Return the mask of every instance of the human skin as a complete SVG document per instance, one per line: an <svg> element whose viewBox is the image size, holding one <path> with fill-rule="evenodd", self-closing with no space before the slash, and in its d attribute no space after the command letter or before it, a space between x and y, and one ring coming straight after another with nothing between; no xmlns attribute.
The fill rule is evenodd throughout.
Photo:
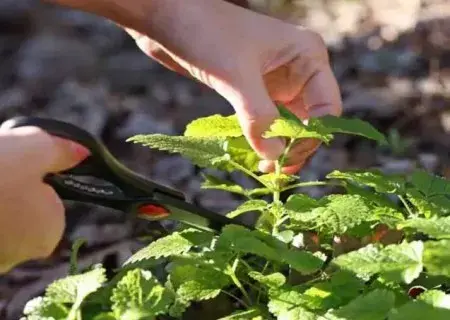
<svg viewBox="0 0 450 320"><path fill-rule="evenodd" d="M272 171L276 160L284 149L284 142L277 138L263 139L262 135L278 115L275 103L280 102L301 118L330 114L341 115L341 101L338 86L330 66L326 48L320 36L309 30L245 9L221 0L49 0L47 2L85 11L110 19L126 30L135 40L138 47L146 54L170 69L201 82L213 89L231 104L237 115L244 133L250 144L263 159L260 165L261 171ZM0 162L1 189L0 204L2 211L0 215L0 272L5 272L22 261L49 256L59 241L64 229L64 208L61 201L50 187L42 182L42 177L47 173L60 171L72 167L87 156L88 151L67 141L51 137L41 130L34 128L8 129L6 125L0 131L0 151L2 155ZM297 172L319 145L316 140L308 140L292 148L284 172Z"/></svg>

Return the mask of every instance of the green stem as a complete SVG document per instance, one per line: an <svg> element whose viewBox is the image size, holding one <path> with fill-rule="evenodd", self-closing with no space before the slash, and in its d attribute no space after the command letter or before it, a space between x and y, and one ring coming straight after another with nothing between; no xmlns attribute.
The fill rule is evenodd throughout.
<svg viewBox="0 0 450 320"><path fill-rule="evenodd" d="M276 161L275 166L275 181L279 181L282 169L282 165L280 161ZM273 193L273 202L276 203L280 201L280 189L278 184L276 187L276 189Z"/></svg>
<svg viewBox="0 0 450 320"><path fill-rule="evenodd" d="M230 160L230 164L239 170L251 177L257 181L265 187L270 189L257 175L249 170L238 163L234 161Z"/></svg>
<svg viewBox="0 0 450 320"><path fill-rule="evenodd" d="M322 186L342 186L342 184L338 183L329 182L321 181L309 181L307 182L302 182L287 186L281 190L283 192L291 189L303 187Z"/></svg>
<svg viewBox="0 0 450 320"><path fill-rule="evenodd" d="M246 303L246 302L241 299L237 297L233 294L228 292L229 291L222 290L223 293L229 296L234 299L243 306L248 309L251 307Z"/></svg>
<svg viewBox="0 0 450 320"><path fill-rule="evenodd" d="M261 295L262 291L262 287L260 287L260 289L258 291L257 300L257 304L261 303L260 302ZM266 262L261 272L261 274L264 274L269 265L269 261L266 261Z"/></svg>
<svg viewBox="0 0 450 320"><path fill-rule="evenodd" d="M402 195L398 195L399 198L402 203L408 212L409 216L412 217L414 216L414 214L411 208L408 204L406 200Z"/></svg>
<svg viewBox="0 0 450 320"><path fill-rule="evenodd" d="M229 275L236 286L241 292L249 305L252 305L252 302L247 292L242 284L236 275L236 273L235 273L240 260L239 257L236 257L235 261L234 261L232 266L228 269L230 269Z"/></svg>

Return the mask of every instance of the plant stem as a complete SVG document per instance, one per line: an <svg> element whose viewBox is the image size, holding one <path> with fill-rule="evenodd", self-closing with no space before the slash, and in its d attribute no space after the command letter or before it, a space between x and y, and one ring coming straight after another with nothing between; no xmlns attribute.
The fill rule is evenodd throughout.
<svg viewBox="0 0 450 320"><path fill-rule="evenodd" d="M246 303L246 302L232 294L232 293L227 292L229 291L222 290L223 293L229 296L234 299L243 306L248 309L251 307Z"/></svg>
<svg viewBox="0 0 450 320"><path fill-rule="evenodd" d="M329 182L323 181L309 181L305 182L302 182L291 185L286 187L281 190L283 192L292 189L302 187L321 186L342 186L342 184L338 183Z"/></svg>
<svg viewBox="0 0 450 320"><path fill-rule="evenodd" d="M231 278L233 282L239 289L245 298L249 305L252 305L252 302L247 292L238 278L235 273L240 259L238 255L233 263L233 265L229 268L230 270L229 275Z"/></svg>
<svg viewBox="0 0 450 320"><path fill-rule="evenodd" d="M281 161L276 161L275 166L275 181L279 182L278 181L280 177L282 169L282 165ZM276 203L280 201L280 189L278 184L276 187L276 189L273 193L273 202Z"/></svg>
<svg viewBox="0 0 450 320"><path fill-rule="evenodd" d="M266 262L261 272L261 274L265 274L264 273L268 267L269 265L269 261L266 261ZM262 289L261 287L258 291L257 300L257 304L259 304L261 296L262 290Z"/></svg>
<svg viewBox="0 0 450 320"><path fill-rule="evenodd" d="M230 164L239 170L251 177L257 181L265 187L269 189L270 189L257 175L249 170L238 163L234 161L230 160Z"/></svg>
<svg viewBox="0 0 450 320"><path fill-rule="evenodd" d="M408 212L408 213L410 217L414 216L414 214L411 208L408 204L406 200L402 195L398 195L399 198L402 203L405 207Z"/></svg>

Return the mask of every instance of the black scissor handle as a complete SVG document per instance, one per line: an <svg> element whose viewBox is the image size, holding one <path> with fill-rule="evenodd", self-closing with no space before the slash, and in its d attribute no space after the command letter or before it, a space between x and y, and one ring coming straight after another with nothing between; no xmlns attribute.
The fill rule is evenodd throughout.
<svg viewBox="0 0 450 320"><path fill-rule="evenodd" d="M90 156L75 167L66 171L59 173L74 176L90 176L105 180L111 183L126 195L130 195L134 198L141 197L148 197L157 192L184 200L184 195L179 192L151 181L132 171L120 163L108 150L101 141L86 131L72 124L52 119L33 117L18 117L8 120L4 125L9 128L14 128L28 126L33 126L38 127L55 136L76 142L85 147L90 151ZM99 194L98 196L108 196L107 198L119 197L119 194L114 192L114 188L110 188L109 195L103 195ZM48 178L53 179L50 175Z"/></svg>

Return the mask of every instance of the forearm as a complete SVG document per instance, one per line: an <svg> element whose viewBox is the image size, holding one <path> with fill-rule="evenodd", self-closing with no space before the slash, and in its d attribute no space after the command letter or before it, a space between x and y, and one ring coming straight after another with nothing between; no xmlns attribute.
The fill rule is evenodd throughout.
<svg viewBox="0 0 450 320"><path fill-rule="evenodd" d="M109 19L120 25L140 32L151 36L151 26L154 19L164 24L168 24L171 17L166 13L172 10L176 11L177 7L183 4L183 0L174 1L166 0L79 0L41 0L44 2L59 5L92 13ZM248 9L248 0L223 0L229 2ZM163 13L158 15L162 11ZM163 8L166 10L161 10Z"/></svg>

